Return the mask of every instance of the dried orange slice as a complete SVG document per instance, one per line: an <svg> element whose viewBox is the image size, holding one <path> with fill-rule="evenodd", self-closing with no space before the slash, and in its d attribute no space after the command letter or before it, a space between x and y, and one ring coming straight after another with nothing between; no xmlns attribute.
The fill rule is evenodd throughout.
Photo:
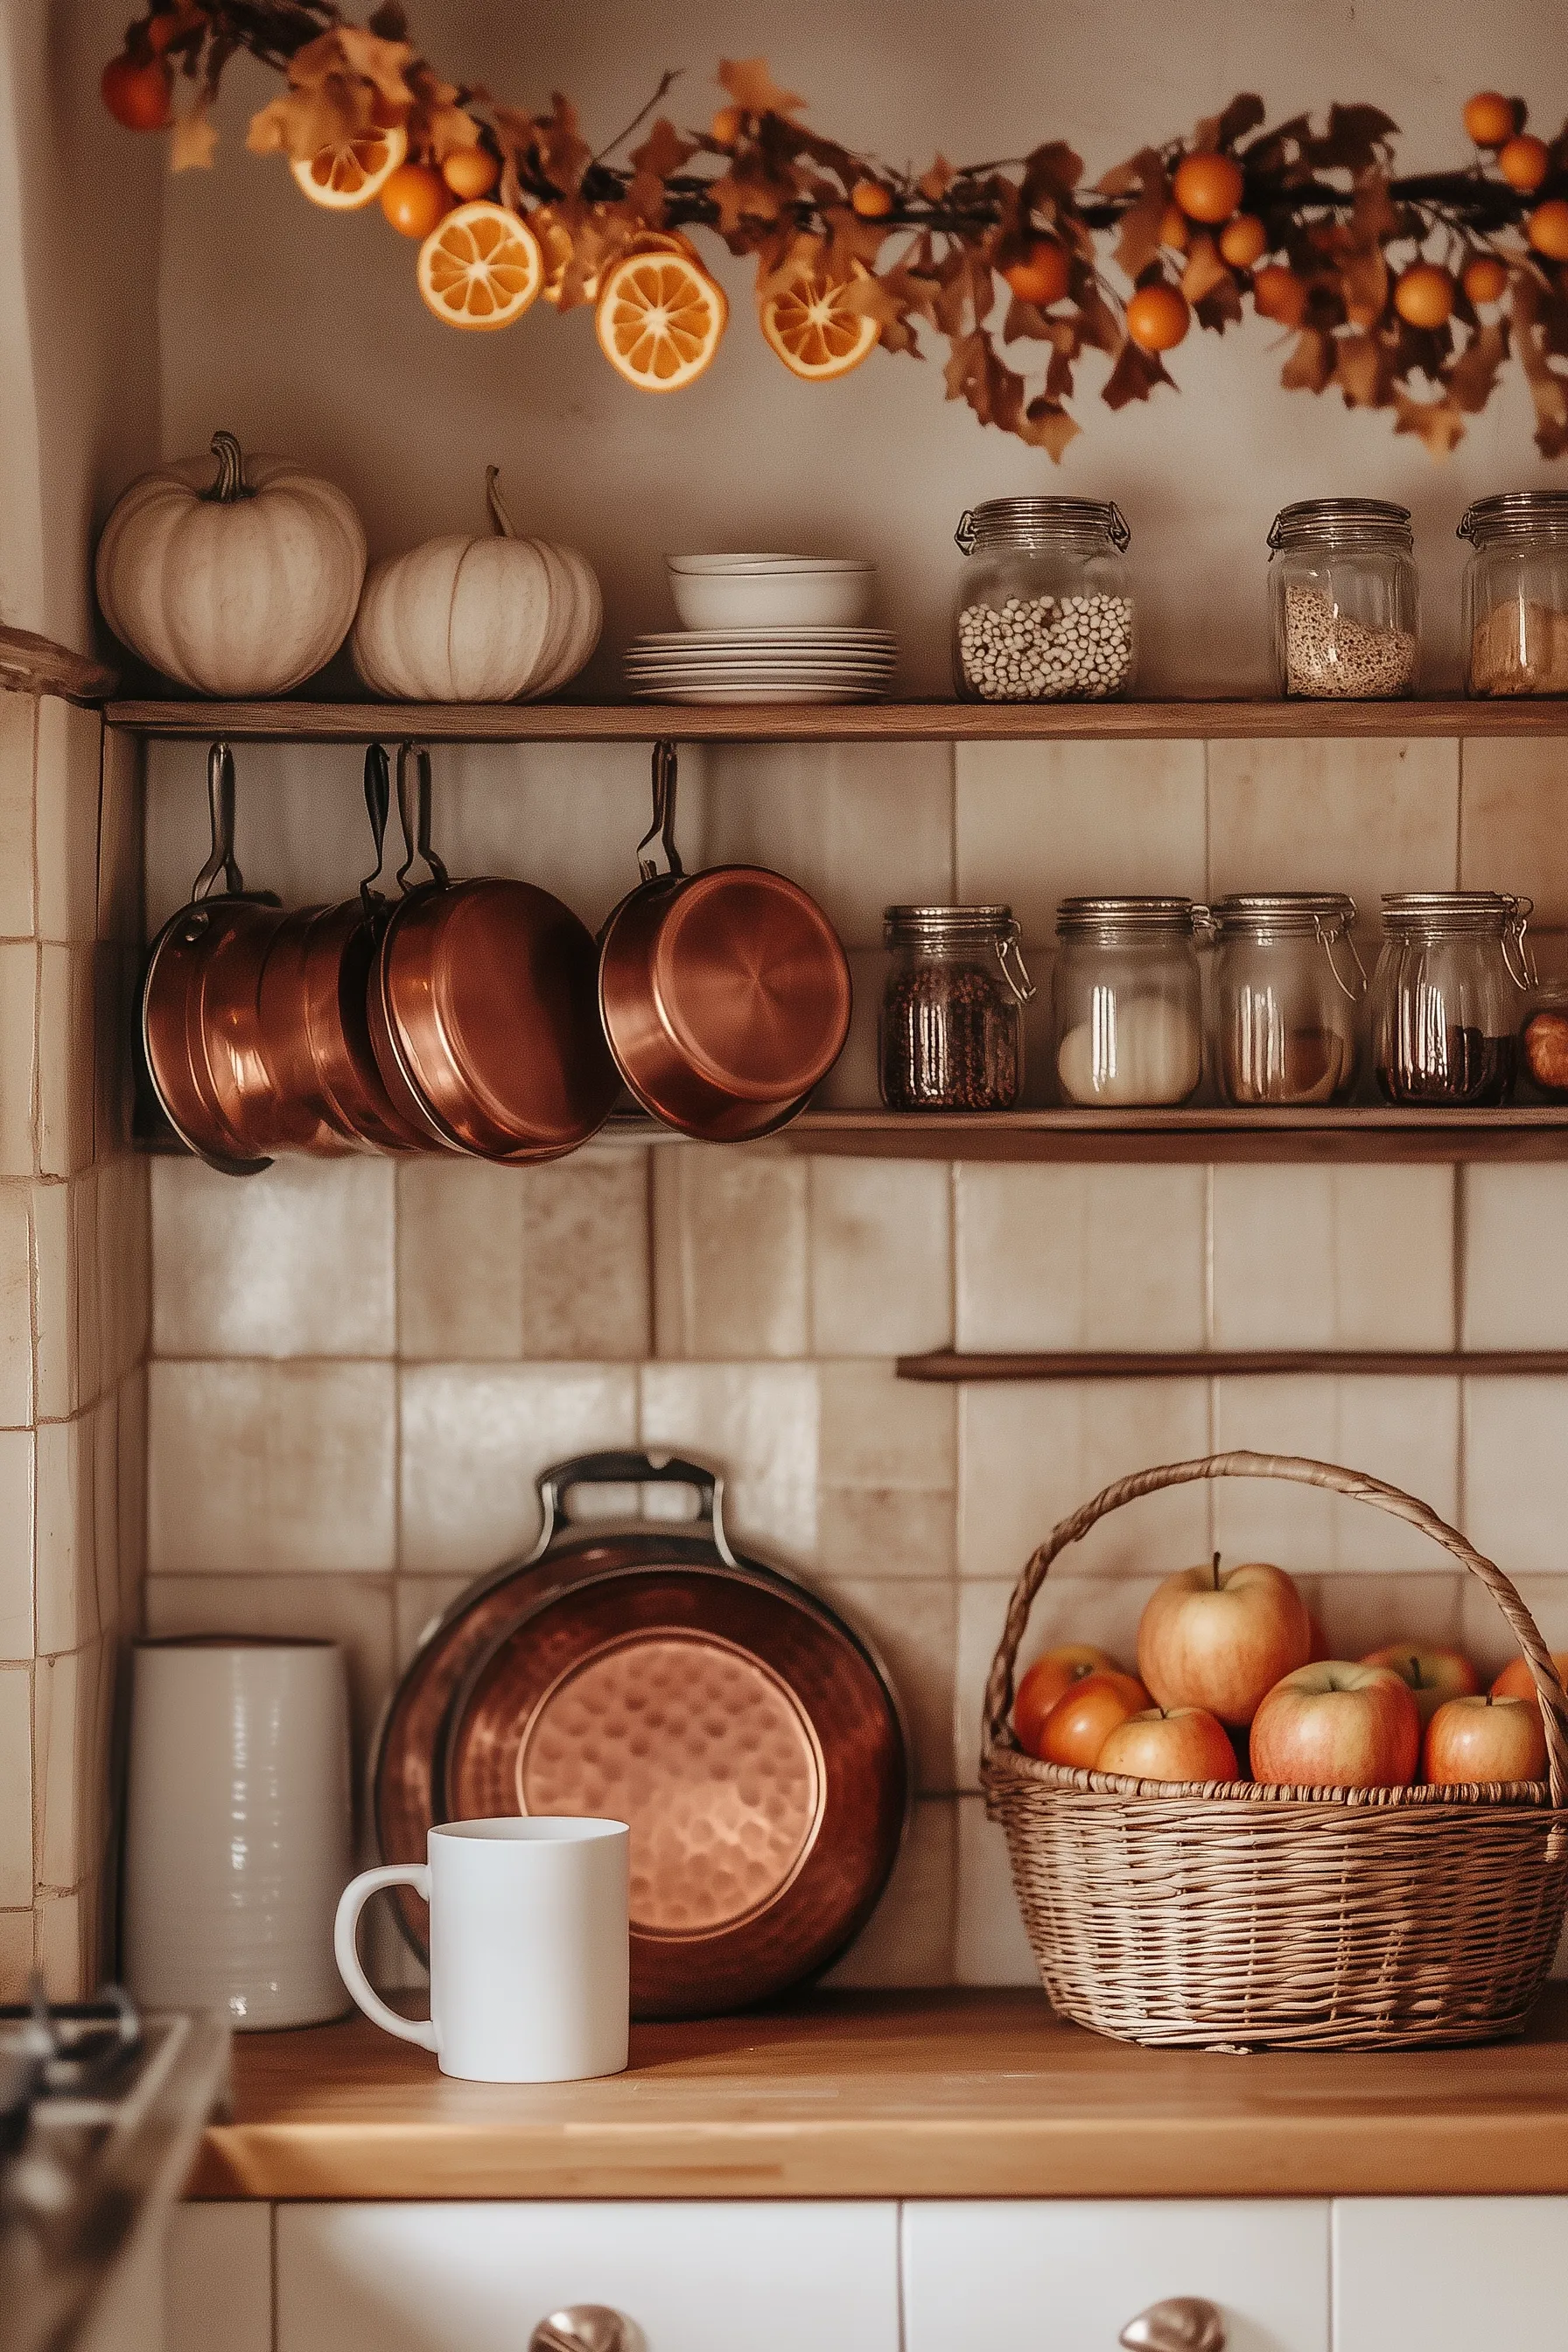
<svg viewBox="0 0 1568 2352"><path fill-rule="evenodd" d="M529 308L543 286L544 267L539 243L530 228L507 208L489 200L475 200L450 210L423 243L416 264L419 290L429 310L446 323L468 330L496 330L510 324Z"/></svg>
<svg viewBox="0 0 1568 2352"><path fill-rule="evenodd" d="M310 159L293 159L290 167L298 186L313 204L328 209L358 209L372 203L406 156L406 138L402 127L373 128L342 143L324 145Z"/></svg>
<svg viewBox="0 0 1568 2352"><path fill-rule="evenodd" d="M867 358L879 338L875 319L853 308L845 299L856 278L829 278L826 274L807 273L759 298L759 318L763 336L777 356L798 377L816 383L834 380L849 373ZM868 276L861 265L855 264L858 278Z"/></svg>
<svg viewBox="0 0 1568 2352"><path fill-rule="evenodd" d="M616 263L604 278L596 306L596 331L603 352L626 381L643 390L667 392L683 388L704 372L714 356L727 323L728 303L722 290L688 252L677 249L629 253Z"/></svg>

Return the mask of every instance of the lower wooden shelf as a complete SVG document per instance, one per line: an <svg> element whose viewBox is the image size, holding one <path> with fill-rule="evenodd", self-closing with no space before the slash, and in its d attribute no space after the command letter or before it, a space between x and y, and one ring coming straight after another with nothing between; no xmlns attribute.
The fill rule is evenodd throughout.
<svg viewBox="0 0 1568 2352"><path fill-rule="evenodd" d="M1440 1112L1368 1105L1321 1109L1237 1109L1221 1107L1112 1111L1054 1108L987 1114L905 1114L874 1110L814 1110L800 1117L781 1138L794 1150L812 1154L1004 1161L1433 1162L1568 1160L1568 1106L1526 1106ZM659 1131L641 1122L626 1122L649 1134Z"/></svg>
<svg viewBox="0 0 1568 2352"><path fill-rule="evenodd" d="M898 1358L895 1370L900 1379L931 1383L1325 1375L1358 1375L1446 1378L1561 1376L1568 1371L1568 1350L1532 1349L1486 1350L1331 1349L1302 1349L1237 1350L1218 1349L1173 1351L1087 1350L965 1352L944 1349Z"/></svg>

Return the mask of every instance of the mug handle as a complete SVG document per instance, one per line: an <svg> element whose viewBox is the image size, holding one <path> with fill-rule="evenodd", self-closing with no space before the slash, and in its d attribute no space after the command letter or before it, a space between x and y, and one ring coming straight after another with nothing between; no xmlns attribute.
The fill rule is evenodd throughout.
<svg viewBox="0 0 1568 2352"><path fill-rule="evenodd" d="M411 1887L428 1904L431 1898L431 1872L426 1864L390 1864L360 1873L344 1890L338 1904L334 1926L334 1952L340 1974L353 2000L371 2021L393 2035L434 2052L438 2048L434 2020L409 2020L391 2009L371 1987L359 1959L356 1942L359 1916L369 1896L384 1888L404 1885Z"/></svg>

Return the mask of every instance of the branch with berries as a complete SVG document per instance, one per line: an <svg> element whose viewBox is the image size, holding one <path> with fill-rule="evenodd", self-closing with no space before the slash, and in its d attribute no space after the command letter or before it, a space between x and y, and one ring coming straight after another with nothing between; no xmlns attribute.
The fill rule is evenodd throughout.
<svg viewBox="0 0 1568 2352"><path fill-rule="evenodd" d="M211 110L227 61L241 50L281 74L285 88L251 120L247 146L285 157L307 199L345 214L374 206L419 247L416 283L433 315L459 329L509 327L540 299L559 310L593 305L600 349L626 382L649 392L677 391L708 370L728 323L727 298L701 259L702 236L755 261L758 324L771 349L802 380L832 382L880 349L919 360L943 345L945 395L1058 459L1080 428L1069 407L1087 361L1112 410L1173 383L1165 360L1196 325L1220 334L1252 312L1289 338L1281 382L1394 415L1394 428L1447 455L1516 358L1534 401L1536 446L1550 458L1568 450L1568 125L1550 142L1531 131L1523 100L1482 91L1463 109L1471 160L1452 171L1400 177L1392 120L1371 105L1333 105L1321 125L1304 115L1268 127L1261 99L1243 94L1186 137L1143 148L1090 184L1070 146L1047 141L1025 156L964 166L894 167L816 133L760 58L720 65L725 100L702 131L681 130L659 110L678 77L669 73L635 122L595 151L564 97L535 114L447 79L415 47L400 5L351 24L331 0L155 0L103 71L104 103L128 129L171 131L174 168L212 163Z"/></svg>

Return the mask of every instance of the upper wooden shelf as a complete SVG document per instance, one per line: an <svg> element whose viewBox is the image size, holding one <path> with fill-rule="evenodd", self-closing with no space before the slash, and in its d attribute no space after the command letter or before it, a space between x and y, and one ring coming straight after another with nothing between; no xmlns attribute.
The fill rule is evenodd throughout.
<svg viewBox="0 0 1568 2352"><path fill-rule="evenodd" d="M841 706L757 704L716 708L630 704L436 705L294 701L211 702L127 700L110 703L104 715L111 724L152 737L312 741L414 738L427 741L647 740L668 735L684 741L1039 740L1251 738L1568 736L1568 700L1534 699L1357 702L1222 700L989 706L952 701Z"/></svg>

